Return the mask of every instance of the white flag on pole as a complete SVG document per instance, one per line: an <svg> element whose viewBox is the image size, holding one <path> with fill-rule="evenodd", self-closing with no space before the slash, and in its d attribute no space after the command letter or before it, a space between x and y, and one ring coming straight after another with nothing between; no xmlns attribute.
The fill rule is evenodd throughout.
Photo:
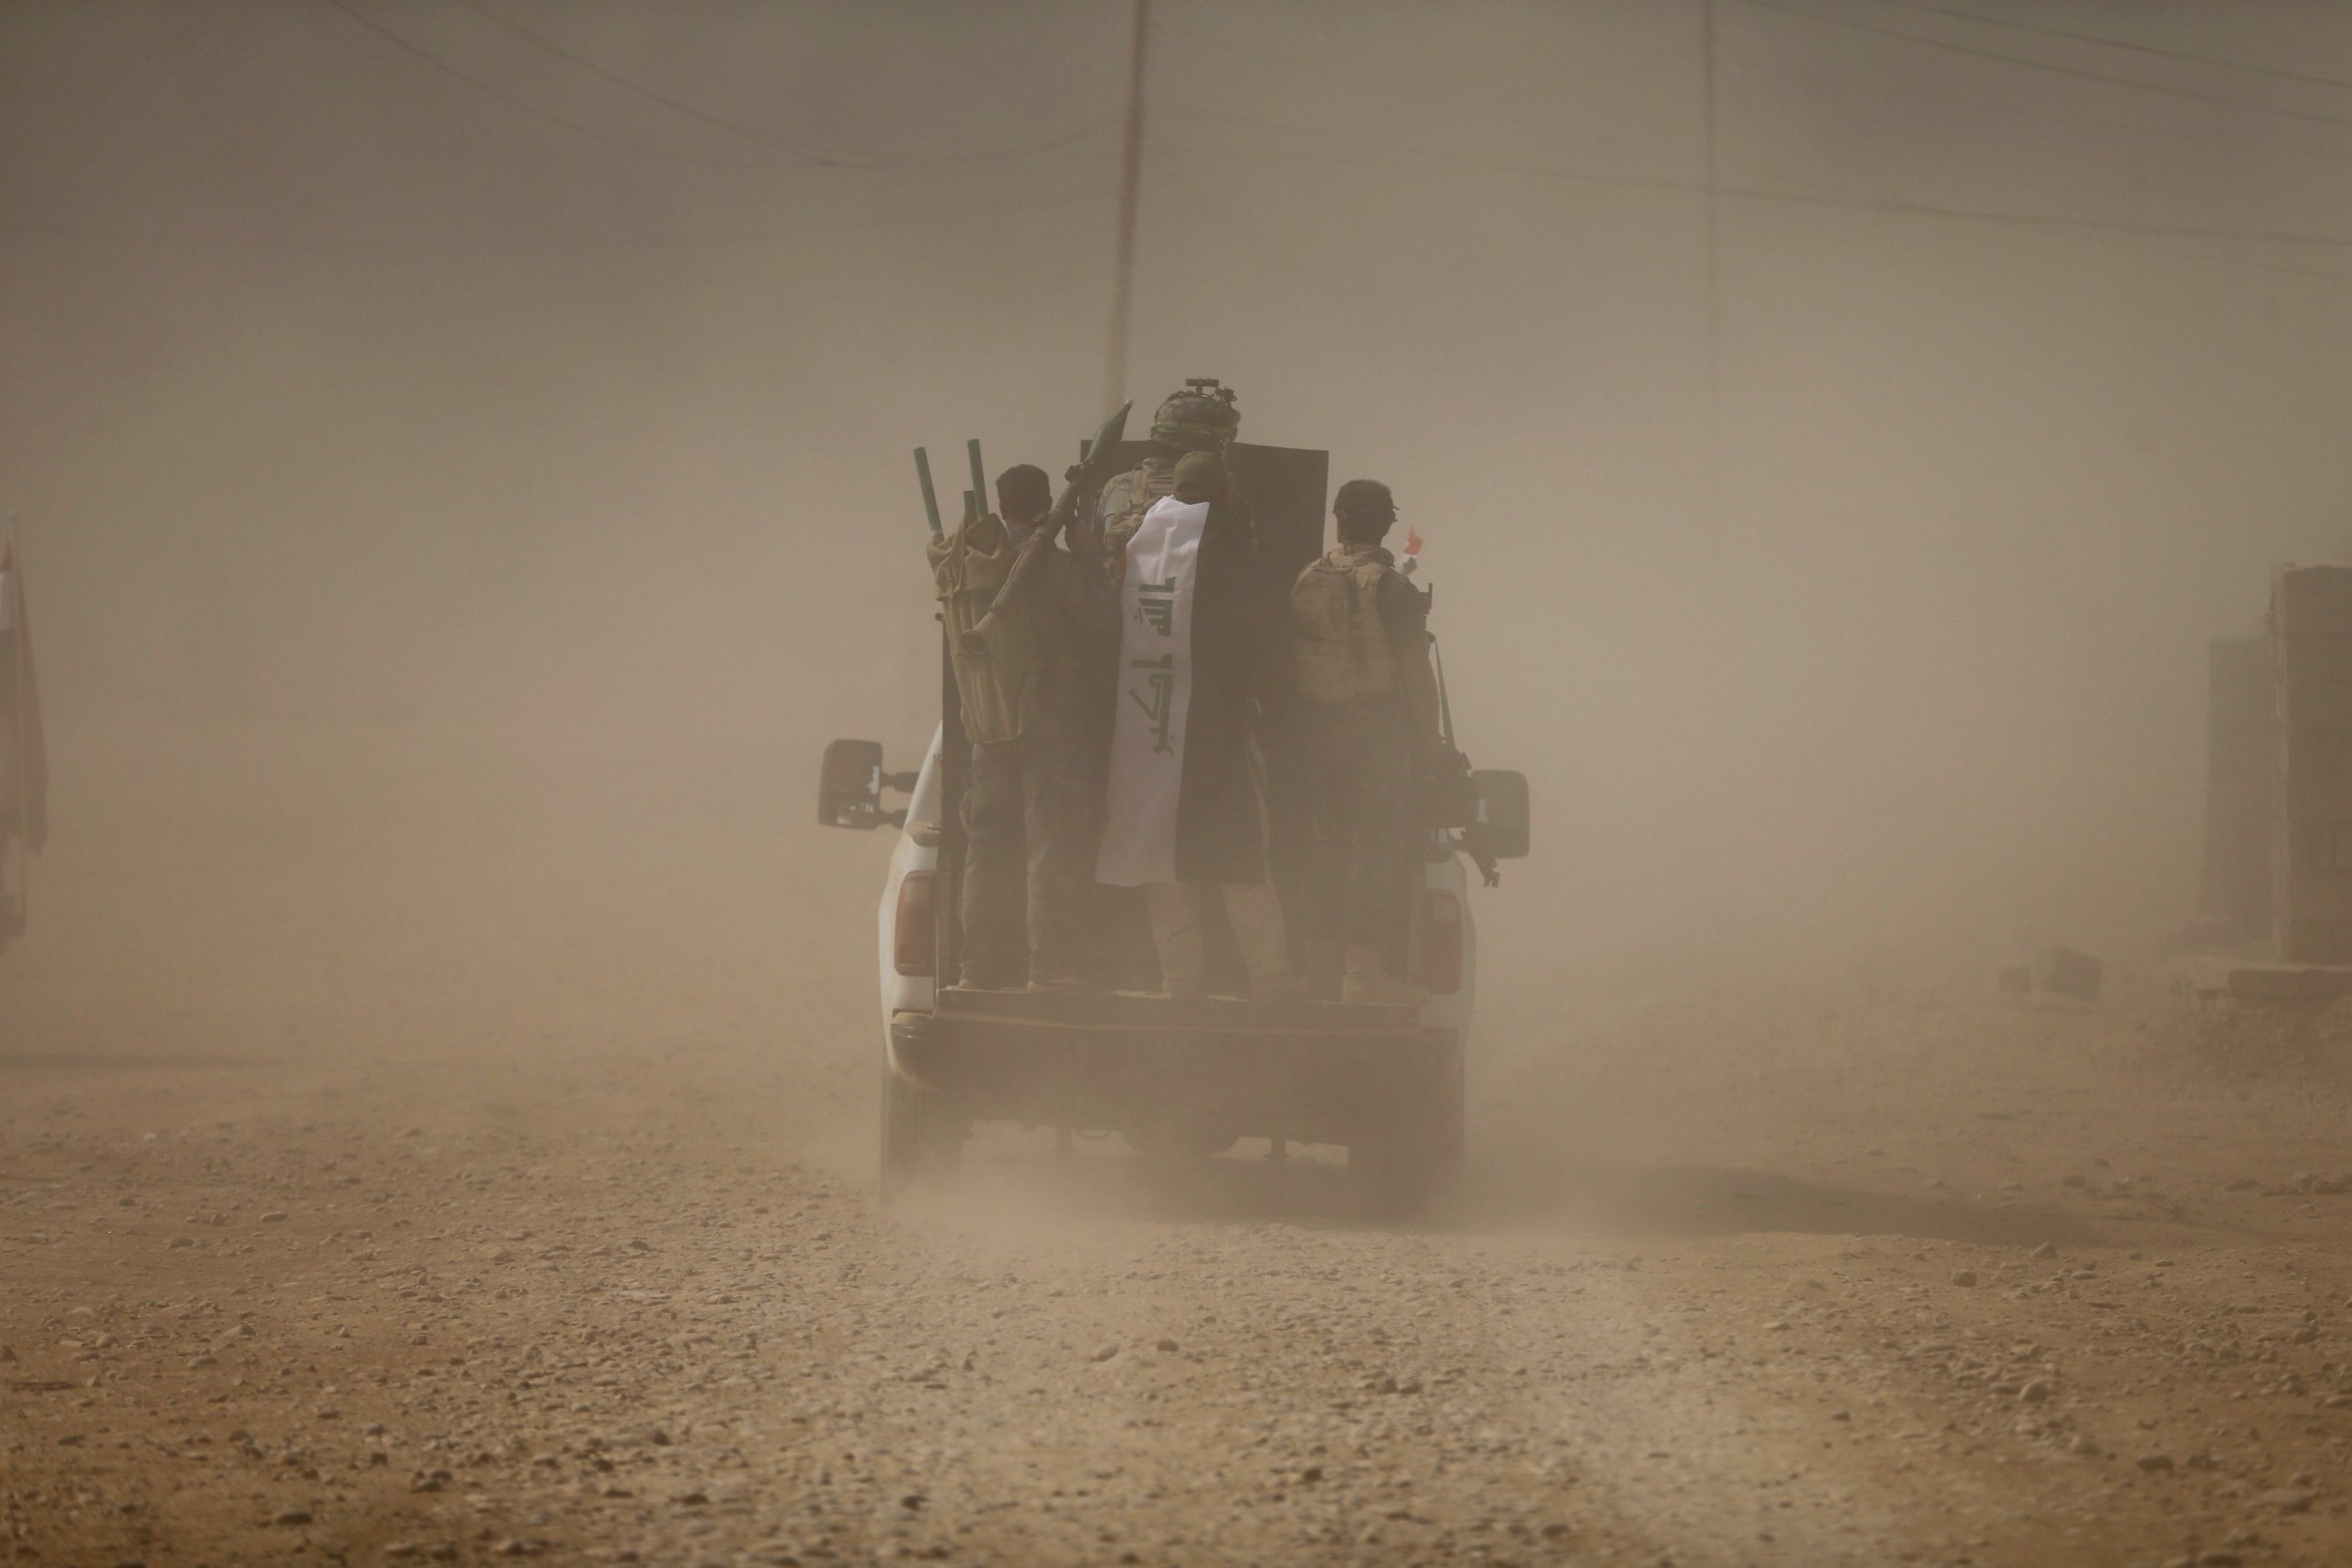
<svg viewBox="0 0 2352 1568"><path fill-rule="evenodd" d="M1177 833L1186 722L1192 689L1191 625L1200 546L1210 507L1208 502L1184 503L1169 496L1153 504L1127 545L1120 593L1122 630L1117 714L1111 749L1105 825L1098 858L1096 880L1120 887L1176 880Z"/></svg>

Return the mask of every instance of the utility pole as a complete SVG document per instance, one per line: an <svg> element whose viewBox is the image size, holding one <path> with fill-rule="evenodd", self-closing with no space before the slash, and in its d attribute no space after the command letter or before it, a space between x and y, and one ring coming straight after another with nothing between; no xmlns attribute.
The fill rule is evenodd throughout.
<svg viewBox="0 0 2352 1568"><path fill-rule="evenodd" d="M1127 362L1145 119L1144 94L1151 0L1135 0L1124 142L1119 206L1116 266L1104 405L1106 410L1117 408L1126 396Z"/></svg>
<svg viewBox="0 0 2352 1568"><path fill-rule="evenodd" d="M1706 424L1708 523L1720 521L1723 460L1720 265L1719 249L1717 97L1717 0L1701 0L1702 150L1705 346L1707 365Z"/></svg>

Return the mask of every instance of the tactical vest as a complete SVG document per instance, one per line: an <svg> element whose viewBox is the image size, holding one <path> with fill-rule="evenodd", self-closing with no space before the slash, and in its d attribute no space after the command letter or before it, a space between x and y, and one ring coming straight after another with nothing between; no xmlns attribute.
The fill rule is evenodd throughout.
<svg viewBox="0 0 2352 1568"><path fill-rule="evenodd" d="M1029 594L1004 607L990 629L986 654L968 652L961 633L977 624L995 602L1018 552L1000 529L998 548L990 552L968 544L968 526L928 546L961 708L961 724L969 740L978 744L994 744L1017 738L1033 721L1039 663L1039 646Z"/></svg>
<svg viewBox="0 0 2352 1568"><path fill-rule="evenodd" d="M1118 562L1150 507L1174 491L1174 462L1157 454L1147 458L1139 466L1106 482L1097 508L1098 532L1108 559Z"/></svg>
<svg viewBox="0 0 2352 1568"><path fill-rule="evenodd" d="M1381 581L1395 570L1378 559L1336 549L1307 567L1296 579L1290 598L1289 620L1298 693L1311 703L1335 704L1385 695L1402 688L1398 661L1378 608Z"/></svg>

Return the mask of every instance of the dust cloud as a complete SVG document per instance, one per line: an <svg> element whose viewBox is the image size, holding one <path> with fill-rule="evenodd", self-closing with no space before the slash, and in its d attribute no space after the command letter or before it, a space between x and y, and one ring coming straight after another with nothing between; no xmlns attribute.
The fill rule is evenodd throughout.
<svg viewBox="0 0 2352 1568"><path fill-rule="evenodd" d="M1060 467L1100 412L1128 10L1098 3L655 6L614 0L20 0L0 9L0 499L23 543L51 734L53 836L0 990L11 1054L417 1066L462 1101L469 1076L603 1083L614 1137L629 1127L623 1059L769 1094L800 1158L863 1180L873 1040L871 919L887 846L811 822L817 755L834 736L870 735L911 767L933 720L938 674L910 447ZM2145 958L2192 910L2201 797L2205 641L2259 626L2268 567L2352 548L2352 343L2341 93L2257 72L2352 61L2352 18L2330 7L1983 3L1985 16L2132 39L2169 55L2124 55L1888 4L1720 5L1711 282L1697 6L1155 3L1131 386L1144 406L1189 374L1238 388L1245 439L1330 450L1334 475L1386 479L1419 534L1464 749L1534 781L1537 851L1479 902L1484 1107L1518 1173L1555 1180L1571 1132L1590 1161L1729 1149L1765 1105L1800 1122L1861 1087L1804 1053L1868 1051L1871 1026L1818 985L1977 990L2040 941ZM1962 1088L1861 1069L1892 1124ZM759 1117L707 1090L707 1115L746 1139ZM1964 1028L1901 1055L1976 1050Z"/></svg>
<svg viewBox="0 0 2352 1568"><path fill-rule="evenodd" d="M438 865L396 941L429 955L472 913L535 931L559 872L692 940L725 941L787 902L715 905L692 867L755 857L796 903L866 904L875 857L803 831L810 758L827 736L879 728L899 755L918 745L932 688L906 448L982 436L993 461L1057 458L1096 411L1123 18L1100 8L516 8L513 20L743 135L607 81L464 7L360 8L443 68L329 6L13 6L8 12L6 474L38 592L63 823L20 969L97 943L125 979L205 931L233 968L244 900L390 915L385 865ZM1168 6L1155 35L1134 394L1205 372L1241 388L1248 433L1390 479L1423 537L1467 748L1534 779L1544 852L1486 904L1499 1000L1543 953L1607 951L1633 933L1696 953L1733 930L1809 947L1919 932L1979 958L2032 934L2146 942L2185 906L2198 800L2201 642L2254 624L2267 564L2342 549L2344 312L2325 253L1727 197L1720 201L1720 459L1711 459L1693 16L1669 7L1256 8ZM1918 49L1733 6L1718 135L1724 185L2170 227L2312 228L2343 202L2308 144L2330 135L2026 74L1913 82ZM2281 11L2169 21L2178 47L2291 52L2341 43L2325 17ZM838 946L793 972L813 1000L863 970ZM78 902L125 874L140 895L87 910Z"/></svg>

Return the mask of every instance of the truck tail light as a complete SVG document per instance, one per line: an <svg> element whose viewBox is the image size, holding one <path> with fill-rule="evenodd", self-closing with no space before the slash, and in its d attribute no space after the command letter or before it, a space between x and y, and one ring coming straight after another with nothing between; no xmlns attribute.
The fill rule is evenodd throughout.
<svg viewBox="0 0 2352 1568"><path fill-rule="evenodd" d="M1423 894L1420 987L1433 994L1449 995L1459 992L1463 973L1463 919L1460 902L1452 893L1430 889Z"/></svg>
<svg viewBox="0 0 2352 1568"><path fill-rule="evenodd" d="M894 921L894 966L898 975L913 977L932 977L936 967L935 873L919 870L906 873L899 885Z"/></svg>

